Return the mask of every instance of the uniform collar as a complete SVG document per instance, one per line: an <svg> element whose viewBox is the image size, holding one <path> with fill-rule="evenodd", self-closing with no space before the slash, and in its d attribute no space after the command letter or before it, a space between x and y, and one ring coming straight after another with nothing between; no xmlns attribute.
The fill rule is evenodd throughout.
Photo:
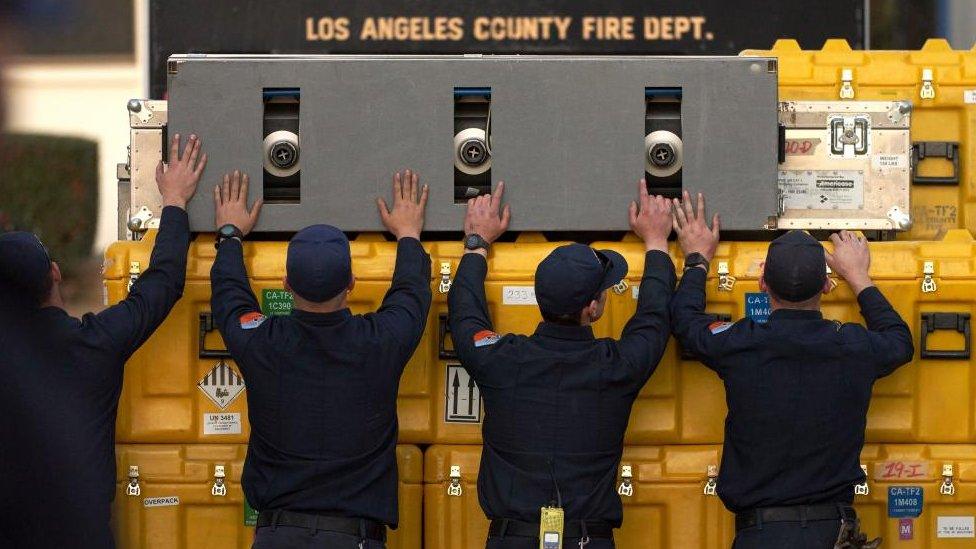
<svg viewBox="0 0 976 549"><path fill-rule="evenodd" d="M293 309L290 315L301 321L316 325L332 325L337 324L346 319L352 316L351 311L347 308L327 313L318 313L306 311L298 309Z"/></svg>
<svg viewBox="0 0 976 549"><path fill-rule="evenodd" d="M541 322L537 328L535 334L546 337L569 340L593 340L594 338L592 327L588 326L568 326L545 322Z"/></svg>
<svg viewBox="0 0 976 549"><path fill-rule="evenodd" d="M772 320L818 320L823 319L822 311L816 310L785 309L777 309L771 313L769 319Z"/></svg>

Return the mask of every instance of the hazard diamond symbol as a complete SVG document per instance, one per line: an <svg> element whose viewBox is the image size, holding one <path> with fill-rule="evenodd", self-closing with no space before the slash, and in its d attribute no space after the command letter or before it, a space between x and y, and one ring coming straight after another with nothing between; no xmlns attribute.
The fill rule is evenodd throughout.
<svg viewBox="0 0 976 549"><path fill-rule="evenodd" d="M196 385L205 394L221 409L225 408L238 396L245 390L244 379L221 359Z"/></svg>

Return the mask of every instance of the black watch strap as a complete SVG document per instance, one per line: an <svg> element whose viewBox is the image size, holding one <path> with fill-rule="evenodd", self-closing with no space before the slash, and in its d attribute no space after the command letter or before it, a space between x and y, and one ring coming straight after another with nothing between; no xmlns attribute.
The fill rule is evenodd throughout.
<svg viewBox="0 0 976 549"><path fill-rule="evenodd" d="M696 252L690 254L686 256L684 264L684 271L694 268L700 265L703 266L706 273L709 269L709 261L701 254Z"/></svg>
<svg viewBox="0 0 976 549"><path fill-rule="evenodd" d="M231 224L227 224L220 227L217 231L217 235L215 243L215 247L218 248L225 241L229 239L235 238L242 242L245 234L236 226Z"/></svg>
<svg viewBox="0 0 976 549"><path fill-rule="evenodd" d="M467 250L472 250L483 249L487 251L490 249L490 243L481 236L473 233L472 234L466 235L464 239L464 248Z"/></svg>

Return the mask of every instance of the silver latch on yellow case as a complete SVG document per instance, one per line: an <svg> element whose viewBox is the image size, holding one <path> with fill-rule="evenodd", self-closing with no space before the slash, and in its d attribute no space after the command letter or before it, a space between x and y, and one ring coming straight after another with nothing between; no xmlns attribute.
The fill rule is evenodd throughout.
<svg viewBox="0 0 976 549"><path fill-rule="evenodd" d="M448 487L448 496L461 496L463 492L461 482L461 473L460 466L456 465L452 465L450 468L450 483Z"/></svg>
<svg viewBox="0 0 976 549"><path fill-rule="evenodd" d="M211 492L213 496L226 496L227 490L225 483L225 467L222 465L215 465L214 470L214 483Z"/></svg>
<svg viewBox="0 0 976 549"><path fill-rule="evenodd" d="M141 488L139 482L139 467L135 465L130 465L128 471L129 482L126 487L126 496L139 496L141 493Z"/></svg>
<svg viewBox="0 0 976 549"><path fill-rule="evenodd" d="M622 465L621 470L621 483L618 488L618 494L625 497L631 497L634 492L632 481L633 474L632 471L632 466L628 465Z"/></svg>

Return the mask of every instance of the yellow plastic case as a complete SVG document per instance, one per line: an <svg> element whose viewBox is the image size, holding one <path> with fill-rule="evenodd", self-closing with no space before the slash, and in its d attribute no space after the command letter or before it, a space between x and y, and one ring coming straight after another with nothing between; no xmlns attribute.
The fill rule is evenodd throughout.
<svg viewBox="0 0 976 549"><path fill-rule="evenodd" d="M953 50L945 39L931 39L918 51L853 51L845 40L828 40L821 50L802 50L795 40L784 39L776 42L771 50L745 50L741 55L778 57L779 100L884 100L910 100L913 105L911 136L913 142L932 143L936 145L922 145L925 160L918 164L918 178L911 186L913 228L898 235L901 240L936 239L944 231L957 228L976 230L976 188L973 181L973 158L976 151L974 120L976 105L976 50ZM952 160L945 158L947 148L939 143L955 143L958 148Z"/></svg>
<svg viewBox="0 0 976 549"><path fill-rule="evenodd" d="M137 549L245 549L250 547L254 537L254 526L245 524L247 517L240 481L246 449L245 445L193 444L189 445L138 444L116 446L118 482L112 513L116 542L119 547ZM397 446L400 522L397 530L389 532L387 547L391 549L418 549L422 547L421 526L423 457L417 446Z"/></svg>

